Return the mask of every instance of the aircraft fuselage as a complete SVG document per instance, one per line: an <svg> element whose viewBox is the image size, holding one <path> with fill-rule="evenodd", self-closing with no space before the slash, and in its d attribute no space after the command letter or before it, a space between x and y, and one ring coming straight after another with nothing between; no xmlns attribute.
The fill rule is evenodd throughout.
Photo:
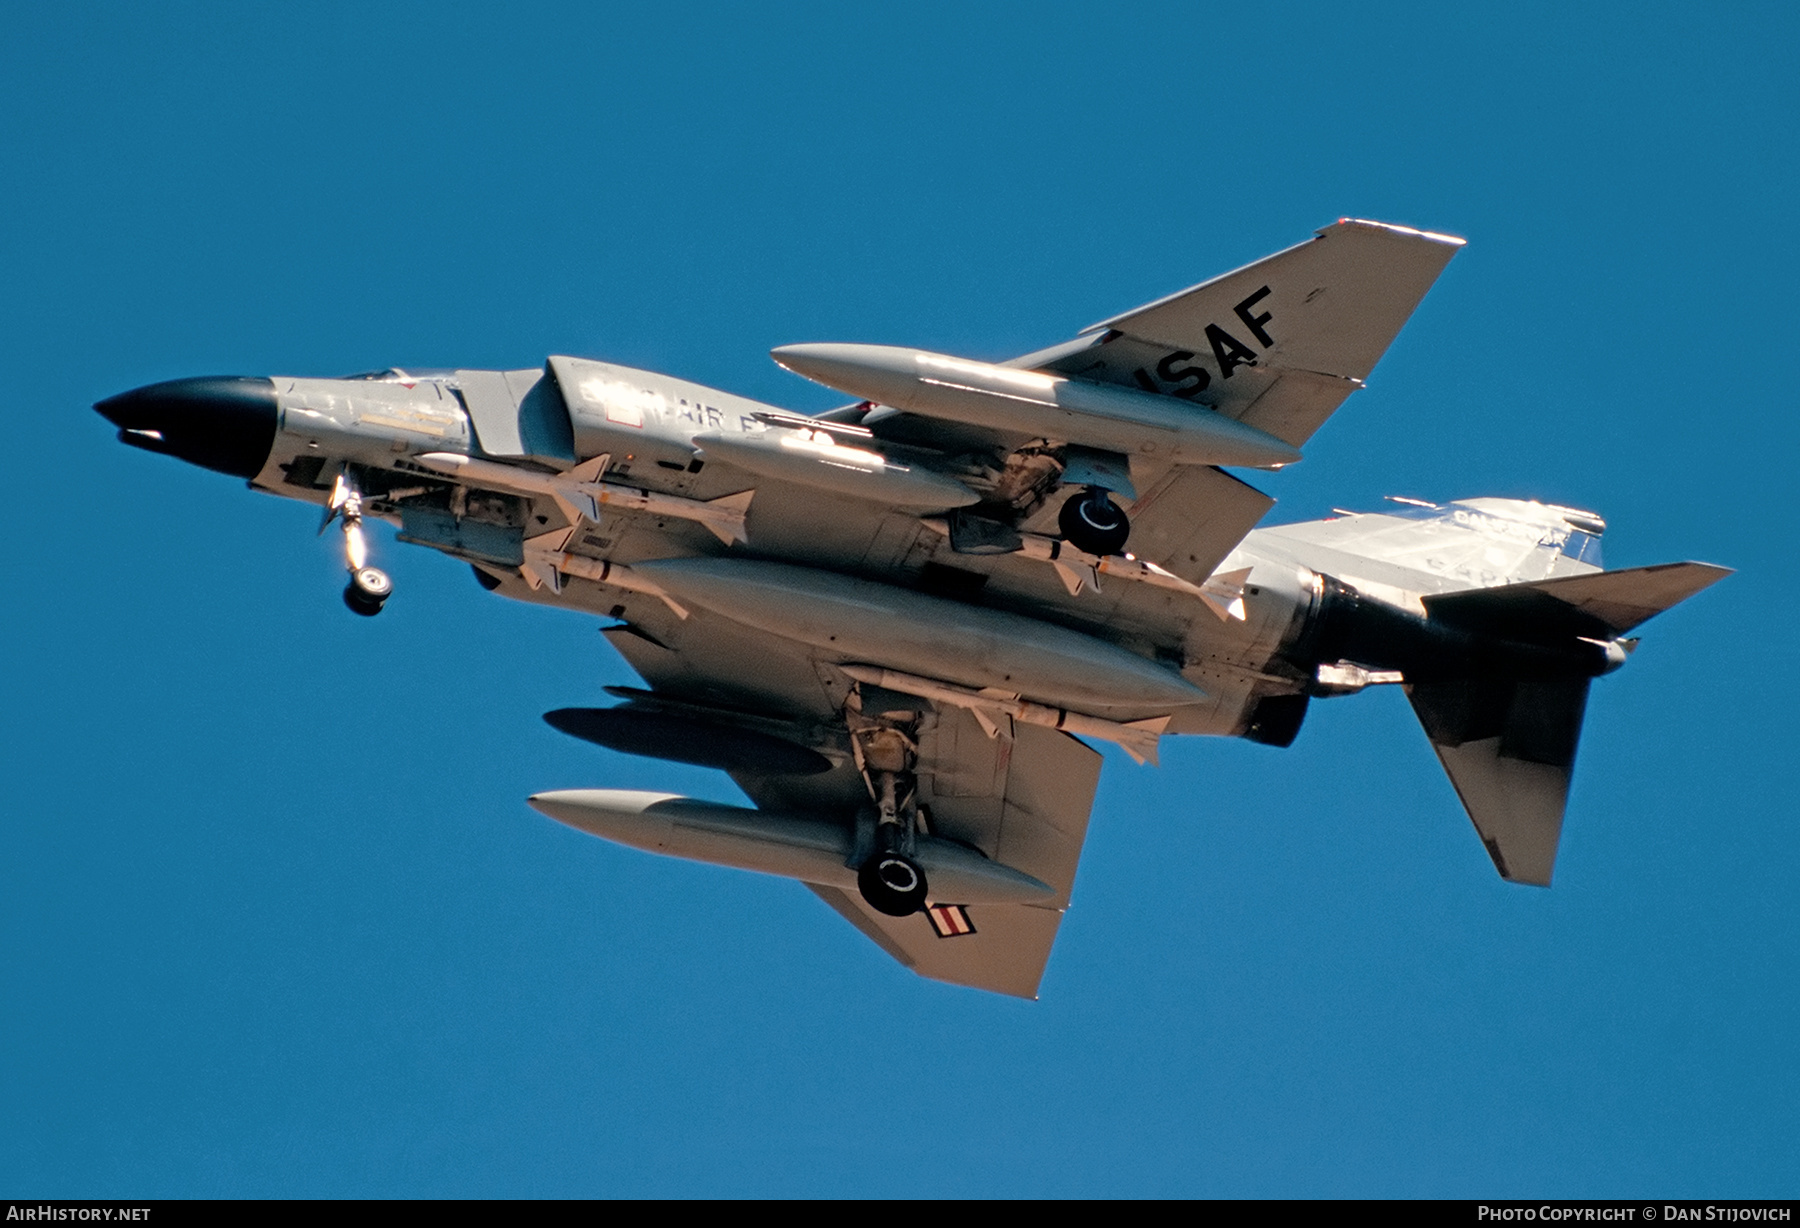
<svg viewBox="0 0 1800 1228"><path fill-rule="evenodd" d="M563 551L629 570L657 560L710 557L770 562L922 592L920 635L948 640L991 610L1089 638L1125 659L1187 683L1185 694L1129 698L1036 680L1026 695L1121 720L1172 713L1166 732L1246 736L1283 745L1292 740L1309 697L1340 694L1397 673L1511 652L1549 669L1591 674L1615 662L1594 645L1496 647L1426 620L1418 596L1518 578L1595 570L1563 549L1575 530L1552 508L1510 503L1446 528L1463 546L1434 555L1374 557L1334 546L1330 523L1253 531L1216 571L1230 579L1208 597L1104 571L1072 593L1066 573L1024 551L962 551L931 505L934 485L967 492L934 501L992 505L1009 494L1003 458L981 449L935 452L867 437L869 432L818 420L814 439L796 439L788 411L674 378L587 360L555 357L540 371L389 372L353 379L175 380L101 403L126 442L248 478L254 490L325 505L343 477L361 494L363 515L395 524L402 541L429 546L473 565L486 586L516 599L558 605L638 625L654 637L680 633L670 601L571 571L545 585L527 567L530 542L575 527ZM771 632L786 606L820 637L835 617L855 628L854 607L798 592L773 593L757 624ZM610 459L586 496L574 482L558 497L558 475L602 455ZM736 535L707 520L706 509L749 492ZM1017 528L1047 538L1050 499L1017 515ZM881 634L849 635L844 660L869 660ZM1363 667L1365 677L1338 672L1321 684L1318 667L1341 662ZM915 675L930 672L911 660L873 662ZM1488 570L1472 571L1461 560L1473 550ZM634 495L652 505L611 510Z"/></svg>

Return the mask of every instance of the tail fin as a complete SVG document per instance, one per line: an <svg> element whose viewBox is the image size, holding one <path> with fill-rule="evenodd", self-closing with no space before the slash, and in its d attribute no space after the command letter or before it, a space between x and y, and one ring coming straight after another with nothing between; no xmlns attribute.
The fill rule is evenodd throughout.
<svg viewBox="0 0 1800 1228"><path fill-rule="evenodd" d="M1533 639L1569 635L1611 638L1626 632L1730 574L1730 569L1700 562L1679 562L1651 566L1546 579L1427 597L1423 600L1431 615L1474 629L1508 633L1529 630Z"/></svg>
<svg viewBox="0 0 1800 1228"><path fill-rule="evenodd" d="M1550 885L1590 681L1589 677L1493 675L1408 685L1407 695L1499 873L1510 881L1546 886ZM1455 622L1464 629L1542 643L1569 636L1611 640L1722 578L1729 570L1704 563L1687 562L1535 581L1424 598L1430 618Z"/></svg>

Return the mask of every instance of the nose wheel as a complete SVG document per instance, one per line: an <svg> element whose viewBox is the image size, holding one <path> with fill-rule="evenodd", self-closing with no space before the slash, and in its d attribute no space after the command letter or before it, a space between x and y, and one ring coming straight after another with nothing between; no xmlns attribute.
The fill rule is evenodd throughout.
<svg viewBox="0 0 1800 1228"><path fill-rule="evenodd" d="M1059 514L1059 526L1065 539L1077 548L1091 555L1106 556L1121 553L1131 531L1128 516L1111 498L1107 489L1091 486L1064 502Z"/></svg>
<svg viewBox="0 0 1800 1228"><path fill-rule="evenodd" d="M344 602L349 609L362 616L371 617L380 612L393 588L392 578L385 572L375 567L363 567L352 572L348 583L343 593Z"/></svg>
<svg viewBox="0 0 1800 1228"><path fill-rule="evenodd" d="M322 534L334 518L341 517L344 540L344 557L349 579L343 594L344 603L353 612L366 618L380 613L393 590L393 580L384 570L368 565L368 547L362 524L362 496L354 484L341 473L334 484L320 528Z"/></svg>

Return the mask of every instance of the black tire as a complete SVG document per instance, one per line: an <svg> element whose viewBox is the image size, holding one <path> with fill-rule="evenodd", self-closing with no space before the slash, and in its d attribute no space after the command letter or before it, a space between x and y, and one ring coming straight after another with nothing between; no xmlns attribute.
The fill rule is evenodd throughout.
<svg viewBox="0 0 1800 1228"><path fill-rule="evenodd" d="M346 587L343 593L344 604L354 613L364 617L372 617L381 612L385 603L371 600L353 584Z"/></svg>
<svg viewBox="0 0 1800 1228"><path fill-rule="evenodd" d="M381 612L393 588L391 578L384 572L374 567L366 567L353 572L343 594L344 603L352 612L364 617L372 617Z"/></svg>
<svg viewBox="0 0 1800 1228"><path fill-rule="evenodd" d="M924 908L927 896L927 883L922 867L901 852L877 852L863 864L858 874L859 891L872 908L888 916L902 917L914 914Z"/></svg>
<svg viewBox="0 0 1800 1228"><path fill-rule="evenodd" d="M1129 536L1130 524L1127 515L1103 490L1090 489L1067 500L1059 512L1059 526L1065 539L1076 548L1093 555L1104 556L1121 553Z"/></svg>

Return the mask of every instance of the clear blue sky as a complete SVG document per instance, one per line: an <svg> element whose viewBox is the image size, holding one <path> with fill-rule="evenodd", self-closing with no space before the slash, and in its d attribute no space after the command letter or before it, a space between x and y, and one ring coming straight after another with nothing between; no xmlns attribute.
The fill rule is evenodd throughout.
<svg viewBox="0 0 1800 1228"><path fill-rule="evenodd" d="M1044 6L563 6L21 5L0 44L0 336L13 567L0 595L8 701L0 709L0 1195L643 1194L1792 1195L1800 1181L1793 591L1798 21L1790 5ZM614 785L736 797L722 774L614 756L552 732L538 716L632 679L586 618L492 599L453 561L380 541L400 594L379 620L351 617L313 511L115 443L93 400L152 380L207 372L333 374L389 365L529 366L558 351L652 367L806 410L835 401L767 361L788 341L876 341L1003 357L1294 242L1344 214L1445 229L1470 240L1370 382L1271 489L1277 522L1405 496L1532 495L1603 511L1613 566L1701 557L1740 573L1653 624L1630 667L1596 686L1554 890L1500 883L1398 693L1321 703L1292 750L1183 739L1154 771L1110 754L1073 908L1036 1005L915 980L794 884L620 850L550 823L522 802L539 788Z"/></svg>

